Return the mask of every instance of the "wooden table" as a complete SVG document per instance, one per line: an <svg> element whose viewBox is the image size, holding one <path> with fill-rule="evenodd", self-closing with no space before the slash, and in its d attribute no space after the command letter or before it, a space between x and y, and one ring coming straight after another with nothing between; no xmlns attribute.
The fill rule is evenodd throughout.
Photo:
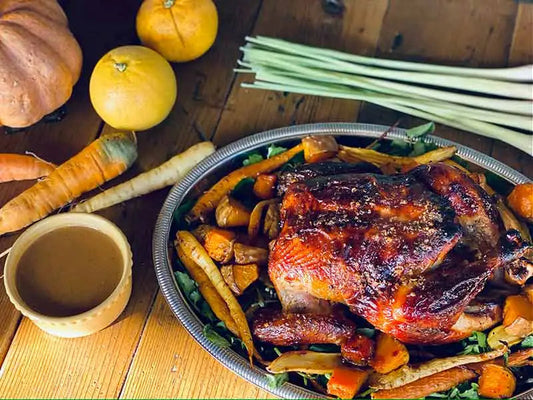
<svg viewBox="0 0 533 400"><path fill-rule="evenodd" d="M458 65L499 67L533 62L533 4L509 0L344 0L344 10L334 6L343 1L297 0L217 0L220 17L219 33L214 47L199 60L174 66L179 84L178 101L168 119L148 132L139 133L139 159L121 180L153 167L196 142L209 138L219 146L255 132L287 125L323 121L356 121L390 124L401 118L401 126L409 127L421 121L373 106L356 102L270 92L252 91L239 87L244 78L234 75L233 70L245 35L262 34L369 55ZM124 314L110 327L90 337L66 340L47 335L18 313L9 302L2 286L0 290L0 397L140 397L233 397L244 398L269 397L268 393L253 386L220 365L196 344L174 317L158 289L151 260L151 237L156 217L167 191L163 190L106 210L101 214L119 224L130 240L134 254L134 284L132 297ZM5 152L32 151L53 162L61 163L101 134L111 130L94 112L88 98L88 78L98 58L115 46L136 43L134 20L139 1L73 0L63 2L71 27L84 51L84 71L67 106L68 114L62 122L37 124L26 131L9 135L0 133L0 151ZM483 151L533 178L532 157L501 142L439 126L437 134ZM32 183L0 184L0 205ZM8 248L18 235L0 238L0 252Z"/></svg>

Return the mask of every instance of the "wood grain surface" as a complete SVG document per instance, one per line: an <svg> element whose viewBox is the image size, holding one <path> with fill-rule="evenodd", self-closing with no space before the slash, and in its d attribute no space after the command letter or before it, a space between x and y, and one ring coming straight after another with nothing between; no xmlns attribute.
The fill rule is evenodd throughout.
<svg viewBox="0 0 533 400"><path fill-rule="evenodd" d="M349 101L245 89L239 85L250 77L235 76L233 70L246 34L270 35L310 44L381 57L470 66L506 66L533 62L533 5L512 0L345 0L339 13L332 12L323 0L217 0L216 4L220 15L219 35L212 49L197 61L173 65L178 81L178 100L168 119L150 131L139 133L139 158L131 169L111 185L151 168L200 140L211 139L219 146L255 132L287 125L323 121L356 121L389 124L400 121L400 126L410 127L423 121L372 105ZM42 332L15 310L9 302L2 285L0 292L0 398L46 397L107 398L270 398L269 393L248 383L225 368L200 348L174 317L158 290L151 259L151 237L156 217L167 191L162 190L103 211L102 215L114 221L127 235L134 253L134 284L132 297L125 312L111 327L89 337L69 340L52 337ZM66 160L99 135L112 130L101 121L92 108L88 96L88 80L96 61L107 51L116 46L137 43L133 22L140 1L66 0L61 2L69 18L71 28L83 48L84 64L82 76L66 106L68 115L61 121L54 123L41 122L23 132L6 135L0 127L0 152L31 152L57 163ZM485 152L533 178L533 158L498 141L440 126L435 133ZM0 184L0 205L29 186L31 182ZM12 245L18 234L0 238L0 253Z"/></svg>

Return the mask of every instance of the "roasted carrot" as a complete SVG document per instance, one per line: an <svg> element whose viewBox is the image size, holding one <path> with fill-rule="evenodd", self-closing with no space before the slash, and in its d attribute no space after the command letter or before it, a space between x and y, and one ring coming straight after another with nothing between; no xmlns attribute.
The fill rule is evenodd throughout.
<svg viewBox="0 0 533 400"><path fill-rule="evenodd" d="M374 357L370 362L370 366L380 373L385 374L390 372L408 363L409 359L409 353L405 345L390 335L382 332L379 332L376 342L376 349Z"/></svg>
<svg viewBox="0 0 533 400"><path fill-rule="evenodd" d="M495 364L487 364L482 367L480 378L478 382L479 386L478 391L479 395L486 398L510 398L514 393L516 386L516 379L512 372L507 367Z"/></svg>
<svg viewBox="0 0 533 400"><path fill-rule="evenodd" d="M533 321L533 305L526 296L521 294L517 295L508 296L505 301L503 313L503 322L502 324L506 327L510 326L516 319L520 317L528 321Z"/></svg>
<svg viewBox="0 0 533 400"><path fill-rule="evenodd" d="M250 363L252 363L252 358L255 352L254 344L248 323L245 315L239 303L225 282L221 273L217 266L209 256L205 250L193 235L193 234L187 231L178 231L176 235L176 245L181 252L187 257L193 260L196 265L201 268L212 284L220 296L225 302L234 321L240 337L244 344L248 352Z"/></svg>
<svg viewBox="0 0 533 400"><path fill-rule="evenodd" d="M530 222L533 222L533 183L525 183L516 185L511 193L507 198L508 205L513 209L513 211L517 214Z"/></svg>
<svg viewBox="0 0 533 400"><path fill-rule="evenodd" d="M195 145L168 160L162 164L129 180L111 188L75 206L71 211L89 213L112 206L119 203L132 199L176 183L197 164L215 151L214 145L210 142L203 142Z"/></svg>
<svg viewBox="0 0 533 400"><path fill-rule="evenodd" d="M230 192L242 179L250 177L256 177L260 174L264 173L268 173L280 167L297 154L303 150L302 143L288 150L275 156L247 166L243 167L232 172L227 175L219 181L206 192L202 195L189 213L186 218L190 222L198 220L205 222L209 213L214 210L222 198Z"/></svg>
<svg viewBox="0 0 533 400"><path fill-rule="evenodd" d="M475 372L466 367L455 367L450 369L428 376L422 378L408 384L396 388L380 390L371 394L372 399L412 399L423 398L437 392L448 390L465 381L471 380L477 376Z"/></svg>
<svg viewBox="0 0 533 400"><path fill-rule="evenodd" d="M253 186L253 192L255 196L263 200L272 199L275 195L275 187L277 179L277 175L273 174L261 174L257 176L257 177L255 182Z"/></svg>
<svg viewBox="0 0 533 400"><path fill-rule="evenodd" d="M209 305L214 314L220 319L233 334L238 335L239 331L237 326L225 301L220 295L204 271L197 264L184 250L176 241L176 248L179 258L191 276L198 285L199 290L205 300Z"/></svg>
<svg viewBox="0 0 533 400"><path fill-rule="evenodd" d="M15 181L35 179L49 175L54 170L56 166L31 155L9 154L0 154L0 183Z"/></svg>
<svg viewBox="0 0 533 400"><path fill-rule="evenodd" d="M339 366L333 370L333 373L327 384L327 394L334 395L342 399L351 399L358 393L368 377L370 371L347 367L348 366Z"/></svg>
<svg viewBox="0 0 533 400"><path fill-rule="evenodd" d="M124 172L134 161L137 155L136 141L135 134L131 133L115 133L103 136L93 142L76 155L58 167L45 178L4 205L0 210L0 235L20 229L46 216L51 212L67 204L78 197L83 193L93 189Z"/></svg>

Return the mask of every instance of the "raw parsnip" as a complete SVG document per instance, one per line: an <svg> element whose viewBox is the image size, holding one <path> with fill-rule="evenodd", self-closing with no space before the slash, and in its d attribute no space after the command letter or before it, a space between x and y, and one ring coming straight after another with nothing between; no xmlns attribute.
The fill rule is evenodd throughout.
<svg viewBox="0 0 533 400"><path fill-rule="evenodd" d="M149 171L140 174L132 179L111 188L75 206L71 211L90 213L131 199L174 184L180 179L192 168L205 158L215 151L214 145L210 142L202 142L191 147L187 150L173 157L159 166Z"/></svg>

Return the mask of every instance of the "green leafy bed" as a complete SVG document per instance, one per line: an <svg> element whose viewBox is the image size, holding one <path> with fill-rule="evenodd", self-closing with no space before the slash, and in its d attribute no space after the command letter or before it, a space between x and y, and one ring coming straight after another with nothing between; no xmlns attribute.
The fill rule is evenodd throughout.
<svg viewBox="0 0 533 400"><path fill-rule="evenodd" d="M207 303L200 294L197 284L191 277L175 255L174 260L175 277L179 287L191 306L204 322L203 335L215 345L233 350L246 357L246 349L242 341L230 332L222 321L217 319ZM424 139L426 135L433 132L435 128L434 123L429 123L406 131L409 140L380 140L370 143L373 149L393 155L408 156L418 156L436 148L435 144L427 143ZM458 343L444 346L434 346L428 347L412 346L408 349L420 351L428 349L437 356L442 357L459 354L479 354L490 350L487 341L487 332L474 332L470 337ZM248 318L258 309L279 303L275 290L259 280L246 290L238 299ZM321 375L314 375L301 373L268 374L270 388L276 388L289 381L314 390L319 390L326 385L330 377L329 374ZM443 399L458 400L479 398L477 383L469 382L458 385L450 391L432 394L425 399ZM285 151L285 147L271 145L266 148L249 153L239 160L235 168L256 163ZM236 185L231 195L246 204L251 205L257 202L251 189L254 183L254 178L245 178ZM174 229L189 229L184 217L194 204L196 199L188 199L174 213ZM256 346L262 357L270 361L286 351L298 349L295 347L277 347L261 343ZM511 184L498 176L486 171L487 182L500 194L507 195L512 188ZM531 367L512 368L519 384L517 389L530 387L533 383ZM279 169L288 171L296 165L304 163L303 152L300 152ZM373 337L376 331L365 321L361 319L358 323L358 331L366 336ZM339 347L334 345L311 345L310 350L324 352L339 352ZM524 348L533 347L533 334L515 346ZM454 155L454 161L468 168L468 163ZM361 394L357 398L370 398L371 389ZM369 145L368 141L358 144L362 146Z"/></svg>

